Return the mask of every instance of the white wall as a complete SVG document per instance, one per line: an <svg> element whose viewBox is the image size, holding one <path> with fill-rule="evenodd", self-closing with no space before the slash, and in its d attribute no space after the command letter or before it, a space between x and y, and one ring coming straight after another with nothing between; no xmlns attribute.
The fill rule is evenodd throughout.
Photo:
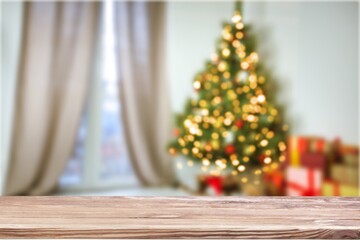
<svg viewBox="0 0 360 240"><path fill-rule="evenodd" d="M20 41L21 37L22 15L23 6L21 2L7 2L1 4L1 83L1 112L0 117L1 125L1 145L0 154L1 152L0 161L0 195L2 194L3 186L3 180L4 180L7 167L7 161L4 160L8 159L10 147L9 149L11 138L12 118L14 107L14 97L17 74L17 67L19 59Z"/></svg>
<svg viewBox="0 0 360 240"><path fill-rule="evenodd" d="M359 144L359 138L358 69L358 3L354 2L341 3L331 2L246 2L244 6L244 21L252 24L259 39L259 50L260 58L271 71L281 88L279 92L278 102L286 105L286 116L294 134L315 135L323 136L331 139L338 136L346 143ZM169 77L171 84L172 107L174 111L182 111L183 105L187 97L193 94L191 83L196 72L202 70L205 60L208 59L215 46L215 40L220 36L221 28L221 22L230 18L233 10L233 2L168 2L168 54L170 68Z"/></svg>

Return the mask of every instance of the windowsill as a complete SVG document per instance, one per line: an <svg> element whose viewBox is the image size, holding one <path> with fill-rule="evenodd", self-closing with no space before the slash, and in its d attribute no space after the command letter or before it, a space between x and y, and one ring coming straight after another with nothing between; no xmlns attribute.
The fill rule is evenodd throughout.
<svg viewBox="0 0 360 240"><path fill-rule="evenodd" d="M126 186L122 185L116 187L114 186L106 188L102 188L80 189L64 189L59 191L54 194L56 196L189 196L189 193L184 191L179 188L167 187L145 187L130 185Z"/></svg>

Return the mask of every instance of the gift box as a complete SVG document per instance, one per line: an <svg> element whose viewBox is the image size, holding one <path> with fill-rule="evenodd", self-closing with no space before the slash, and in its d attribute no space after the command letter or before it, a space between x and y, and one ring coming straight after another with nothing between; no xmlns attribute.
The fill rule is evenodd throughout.
<svg viewBox="0 0 360 240"><path fill-rule="evenodd" d="M322 171L317 169L308 168L304 168L288 167L286 170L286 175L287 181L286 192L288 196L318 196L321 194L322 176Z"/></svg>
<svg viewBox="0 0 360 240"><path fill-rule="evenodd" d="M343 156L343 160L344 164L349 165L347 166L351 166L358 167L359 165L359 148L356 146L345 145L344 147L343 145L341 151Z"/></svg>
<svg viewBox="0 0 360 240"><path fill-rule="evenodd" d="M264 177L263 177L266 190L266 195L271 196L283 196L285 192L285 182L284 175L283 171L279 170L272 170L274 171L264 173Z"/></svg>
<svg viewBox="0 0 360 240"><path fill-rule="evenodd" d="M315 153L309 152L311 153L305 153L300 157L301 166L309 168L313 168L317 169L324 170L326 166L326 156L322 153Z"/></svg>
<svg viewBox="0 0 360 240"><path fill-rule="evenodd" d="M359 196L359 191L358 187L343 184L339 184L338 182L331 180L326 180L323 182L322 191L322 195L325 196Z"/></svg>
<svg viewBox="0 0 360 240"><path fill-rule="evenodd" d="M304 137L294 136L289 136L287 142L288 142L287 147L288 145L287 160L287 165L296 166L300 166L300 157L303 153L308 152L309 148L309 146L308 139Z"/></svg>
<svg viewBox="0 0 360 240"><path fill-rule="evenodd" d="M323 138L315 137L292 136L288 138L288 146L287 159L286 163L290 166L306 166L312 167L312 161L309 161L305 164L302 162L308 158L308 154L311 154L310 158L315 158L320 160L319 164L322 165L321 168L324 168L326 160L331 153L332 148L330 143L326 142Z"/></svg>
<svg viewBox="0 0 360 240"><path fill-rule="evenodd" d="M358 167L350 166L343 164L335 164L330 167L330 171L331 179L340 183L340 184L344 184L353 186L358 187L359 181L359 171Z"/></svg>
<svg viewBox="0 0 360 240"><path fill-rule="evenodd" d="M223 195L230 195L235 192L237 192L240 190L240 186L238 180L236 176L228 175L223 176L219 175L220 176L210 175L200 175L197 177L198 185L198 189L197 194L204 195L214 195L218 196Z"/></svg>
<svg viewBox="0 0 360 240"><path fill-rule="evenodd" d="M359 155L357 155L347 154L343 156L344 165L345 163L348 166L354 167L358 167L359 165Z"/></svg>

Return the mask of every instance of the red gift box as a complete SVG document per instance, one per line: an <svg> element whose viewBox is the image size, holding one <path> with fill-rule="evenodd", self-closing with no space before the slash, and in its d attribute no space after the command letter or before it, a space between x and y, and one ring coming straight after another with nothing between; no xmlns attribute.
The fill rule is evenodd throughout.
<svg viewBox="0 0 360 240"><path fill-rule="evenodd" d="M286 170L287 183L287 187L286 191L288 196L319 196L321 193L322 176L322 172L318 169L304 168L300 168L288 167Z"/></svg>
<svg viewBox="0 0 360 240"><path fill-rule="evenodd" d="M222 186L223 178L220 176L207 176L205 179L206 183L212 188L217 196L220 196L222 193Z"/></svg>
<svg viewBox="0 0 360 240"><path fill-rule="evenodd" d="M301 165L304 167L310 168L314 169L313 168L317 169L324 170L326 166L326 156L322 153L304 153L300 158Z"/></svg>
<svg viewBox="0 0 360 240"><path fill-rule="evenodd" d="M264 181L266 185L267 194L273 196L279 196L284 195L285 183L284 175L282 171L280 170L273 170L275 171L267 172L264 175Z"/></svg>

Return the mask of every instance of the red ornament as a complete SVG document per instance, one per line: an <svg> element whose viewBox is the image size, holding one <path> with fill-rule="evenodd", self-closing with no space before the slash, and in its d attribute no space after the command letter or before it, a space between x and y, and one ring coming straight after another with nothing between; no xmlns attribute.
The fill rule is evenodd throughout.
<svg viewBox="0 0 360 240"><path fill-rule="evenodd" d="M225 148L225 152L230 155L231 153L232 155L235 151L235 147L232 145L227 145Z"/></svg>
<svg viewBox="0 0 360 240"><path fill-rule="evenodd" d="M266 155L262 154L258 156L258 158L259 162L263 164L264 162L264 158L265 160Z"/></svg>
<svg viewBox="0 0 360 240"><path fill-rule="evenodd" d="M238 119L235 123L235 126L239 128L240 129L244 126L244 122L242 120Z"/></svg>

